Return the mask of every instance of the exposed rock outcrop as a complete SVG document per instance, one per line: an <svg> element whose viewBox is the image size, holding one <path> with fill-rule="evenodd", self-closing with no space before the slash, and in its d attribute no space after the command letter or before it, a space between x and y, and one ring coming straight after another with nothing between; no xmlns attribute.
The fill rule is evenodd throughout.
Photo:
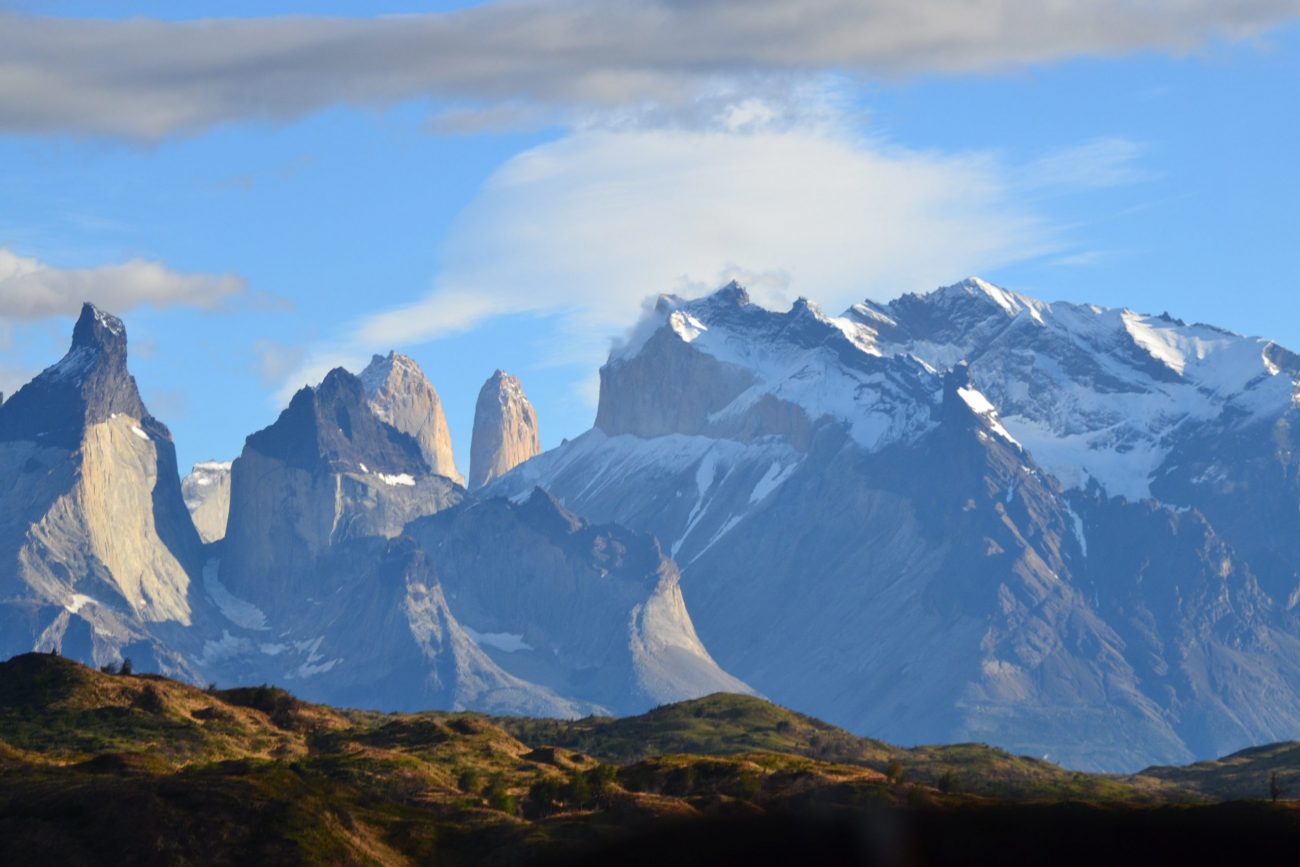
<svg viewBox="0 0 1300 867"><path fill-rule="evenodd" d="M502 668L556 692L617 713L635 713L662 703L718 692L751 692L748 686L720 669L698 638L681 595L677 565L663 554L655 538L614 525L594 526L568 512L538 488L516 503L501 499L471 502L412 523L405 532L435 559L439 581L463 627Z"/></svg>
<svg viewBox="0 0 1300 867"><path fill-rule="evenodd" d="M431 470L462 485L466 482L455 465L451 438L441 400L436 390L413 359L403 354L391 352L386 356L375 355L360 376L371 407L380 419L414 438Z"/></svg>
<svg viewBox="0 0 1300 867"><path fill-rule="evenodd" d="M230 480L231 462L206 461L194 465L190 473L182 481L182 492L184 501L202 541L210 543L225 537L230 501Z"/></svg>
<svg viewBox="0 0 1300 867"><path fill-rule="evenodd" d="M147 412L127 367L127 337L122 321L86 304L76 324L69 353L0 406L0 573L7 626L0 630L0 654L53 646L88 662L110 662L129 649L140 663L183 675L190 671L177 652L156 642L157 626L191 624L190 576L197 574L201 544L183 502L170 432Z"/></svg>
<svg viewBox="0 0 1300 867"><path fill-rule="evenodd" d="M273 425L248 437L243 451L232 467L230 515L220 569L221 582L233 592L259 606L273 617L316 596L316 561L334 544L352 539L397 536L408 521L458 502L464 491L451 480L430 470L415 439L381 420L370 407L361 379L340 368L331 371L317 388L302 388Z"/></svg>
<svg viewBox="0 0 1300 867"><path fill-rule="evenodd" d="M498 369L484 384L477 398L471 447L470 489L474 491L541 452L536 412L525 395L519 380Z"/></svg>

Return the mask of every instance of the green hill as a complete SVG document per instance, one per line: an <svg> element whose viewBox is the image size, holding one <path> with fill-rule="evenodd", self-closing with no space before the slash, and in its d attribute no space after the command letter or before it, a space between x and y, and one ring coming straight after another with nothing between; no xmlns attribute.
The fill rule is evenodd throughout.
<svg viewBox="0 0 1300 867"><path fill-rule="evenodd" d="M0 664L0 863L349 864L505 864L538 859L563 863L640 838L643 853L676 835L713 827L699 853L727 840L746 845L756 842L755 821L769 829L793 822L785 843L802 838L806 821L852 823L883 814L909 817L898 828L965 828L973 844L992 839L967 823L978 814L994 827L1006 811L1036 811L1044 826L1133 822L1135 816L1210 828L1216 807L1195 806L1218 796L1205 768L1157 769L1132 778L1081 774L977 744L903 749L854 735L758 699L722 694L663 707L634 718L566 721L496 718L470 713L389 714L335 709L306 703L273 686L208 691L155 676L111 675L50 655L26 654ZM1282 839L1299 827L1291 810L1257 805L1273 836ZM889 844L919 852L930 832L915 831ZM1281 768L1296 757L1282 747L1268 761ZM1065 802L1092 805L1082 814L1060 806ZM936 850L931 863L955 863Z"/></svg>

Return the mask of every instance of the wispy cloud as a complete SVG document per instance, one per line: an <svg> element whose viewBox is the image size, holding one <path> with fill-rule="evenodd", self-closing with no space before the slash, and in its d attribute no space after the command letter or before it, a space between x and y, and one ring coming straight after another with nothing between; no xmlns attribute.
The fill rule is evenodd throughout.
<svg viewBox="0 0 1300 867"><path fill-rule="evenodd" d="M1126 185L1150 178L1149 171L1140 161L1146 149L1142 144L1120 137L1102 137L1048 154L1034 161L1025 171L1025 187L1050 190L1049 191L1094 189Z"/></svg>
<svg viewBox="0 0 1300 867"><path fill-rule="evenodd" d="M19 255L7 247L0 247L0 318L16 320L35 320L54 316L75 314L84 302L90 301L109 310L120 312L143 306L160 308L179 305L211 308L245 290L245 281L233 274L186 273L173 270L159 262L135 258L124 262L84 268L62 268Z"/></svg>
<svg viewBox="0 0 1300 867"><path fill-rule="evenodd" d="M335 104L379 106L419 97L460 106L443 121L451 127L498 126L515 114L535 123L538 111L645 110L658 114L695 110L700 94L723 84L741 101L748 95L770 96L794 78L831 72L854 77L985 71L1087 55L1110 55L1141 50L1186 51L1214 37L1245 38L1300 15L1300 0L1167 0L1143 3L1123 0L800 0L535 0L491 3L447 13L361 19L304 16L180 21L70 19L0 13L0 129L7 132L86 133L152 139L238 120L286 120Z"/></svg>
<svg viewBox="0 0 1300 867"><path fill-rule="evenodd" d="M317 381L331 366L362 363L370 353L424 342L473 328L490 318L510 314L542 314L560 320L550 348L562 363L599 364L614 338L636 323L643 300L663 291L699 295L737 276L760 302L779 308L804 293L834 310L859 300L948 283L968 274L1058 249L1053 225L1016 201L1020 182L1014 169L988 153L946 155L902 148L831 125L794 130L777 129L740 133L692 130L584 130L517 155L494 174L458 219L442 248L443 268L427 296L366 318L333 344L316 345L279 393L283 398L299 386Z"/></svg>

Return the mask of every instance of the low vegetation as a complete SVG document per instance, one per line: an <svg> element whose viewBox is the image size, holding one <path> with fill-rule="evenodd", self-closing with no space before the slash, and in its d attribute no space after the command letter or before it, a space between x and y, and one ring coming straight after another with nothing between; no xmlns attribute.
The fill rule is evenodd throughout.
<svg viewBox="0 0 1300 867"><path fill-rule="evenodd" d="M672 855L679 864L714 854L717 846L798 845L808 864L845 829L863 846L862 822L880 814L902 817L881 845L927 857L929 863L960 863L966 848L943 849L980 828L1013 827L1015 811L1035 811L1044 828L1139 821L1189 823L1202 831L1232 817L1206 802L1221 797L1268 798L1270 779L1285 791L1300 763L1296 745L1278 746L1184 769L1154 769L1132 778L1081 774L977 744L906 749L862 738L754 698L718 695L659 708L637 718L564 721L495 718L469 713L388 714L338 710L304 702L273 686L204 690L156 676L99 672L52 655L27 654L0 664L0 863L131 863L514 864L522 861L636 863L675 840L692 840L690 853ZM1292 841L1300 826L1285 799L1255 804L1251 815L1271 839Z"/></svg>

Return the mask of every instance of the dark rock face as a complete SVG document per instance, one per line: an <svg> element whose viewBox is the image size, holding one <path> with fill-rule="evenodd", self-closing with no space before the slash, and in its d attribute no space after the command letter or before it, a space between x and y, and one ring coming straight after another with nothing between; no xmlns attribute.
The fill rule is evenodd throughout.
<svg viewBox="0 0 1300 867"><path fill-rule="evenodd" d="M396 537L408 521L458 502L465 492L449 479L431 472L415 439L380 420L370 407L361 380L344 370L336 368L317 387L300 389L275 424L248 437L243 454L231 467L231 504L220 568L221 581L236 594L266 609L269 614L295 608L305 596L315 596L317 562L333 545L351 539Z"/></svg>
<svg viewBox="0 0 1300 867"><path fill-rule="evenodd" d="M428 467L414 438L379 420L368 406L364 388L359 378L338 367L329 373L318 387L300 389L275 424L248 437L246 447L292 467L309 471L324 470L353 471L366 461L375 471L395 474L428 472Z"/></svg>
<svg viewBox="0 0 1300 867"><path fill-rule="evenodd" d="M733 286L695 303L666 298L635 339L605 365L597 427L489 486L488 492L513 497L539 484L577 514L655 533L681 566L683 591L702 639L722 665L769 697L866 734L906 742L978 740L1081 767L1121 770L1223 754L1249 744L1300 736L1300 628L1293 614L1300 563L1292 404L1296 378L1284 350L1204 326L1078 305L1048 305L974 280L927 295L859 306L832 320L804 302L783 315L753 308ZM764 403L797 407L807 426L736 425Z"/></svg>
<svg viewBox="0 0 1300 867"><path fill-rule="evenodd" d="M63 359L37 376L0 407L0 442L26 440L70 450L78 447L85 427L108 420L115 413L141 420L150 418L140 398L134 379L127 370L127 341L125 327L118 319L86 303L75 326L71 347Z"/></svg>

